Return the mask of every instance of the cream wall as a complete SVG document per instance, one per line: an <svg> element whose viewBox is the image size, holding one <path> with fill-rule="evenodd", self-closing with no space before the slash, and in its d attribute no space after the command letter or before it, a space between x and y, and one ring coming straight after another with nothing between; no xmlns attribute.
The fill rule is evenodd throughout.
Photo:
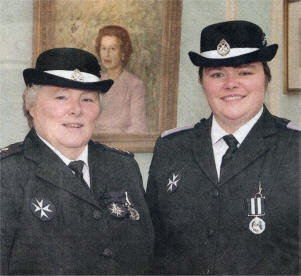
<svg viewBox="0 0 301 276"><path fill-rule="evenodd" d="M273 79L266 98L266 103L272 112L276 115L288 118L295 121L301 122L301 107L299 95L284 95L282 91L283 73L282 53L283 49L282 36L282 0L183 0L182 27L179 80L178 111L177 126L190 125L209 115L210 111L201 87L198 82L197 73L197 68L192 65L187 54L190 50L199 52L199 42L201 29L209 24L225 20L236 19L243 19L253 21L260 25L266 32L268 40L279 44L280 48L276 57L271 64ZM32 27L32 0L0 0L0 32L2 40L0 46L0 83L1 87L0 106L0 122L1 126L0 141L0 147L22 140L28 130L22 111L22 105L21 94L24 88L22 73L23 69L31 67ZM134 154L140 166L145 185L146 184L148 168L152 157L151 153Z"/></svg>

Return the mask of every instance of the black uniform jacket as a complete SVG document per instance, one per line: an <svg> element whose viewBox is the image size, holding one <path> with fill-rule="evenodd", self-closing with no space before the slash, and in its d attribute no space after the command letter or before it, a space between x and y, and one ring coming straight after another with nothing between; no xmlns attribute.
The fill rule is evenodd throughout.
<svg viewBox="0 0 301 276"><path fill-rule="evenodd" d="M275 274L298 274L298 230L299 203L298 191L300 184L300 132L286 128L288 121L271 115L265 108L262 116L252 129L225 168L225 172L218 181L213 152L210 133L212 118L202 120L192 129L168 135L157 140L150 170L146 196L150 208L156 235L155 250L154 273L161 274ZM265 215L260 217L265 223L265 231L259 235L250 232L249 223L255 217L249 216L248 199L253 198L259 190L259 180L262 185L262 194L265 198Z"/></svg>
<svg viewBox="0 0 301 276"><path fill-rule="evenodd" d="M139 169L131 154L112 149L98 143L89 142L88 155L91 183L91 190L81 182L53 151L48 148L37 136L33 129L22 143L15 144L1 151L1 274L85 274L141 274L147 270L153 244L153 230L147 206L145 202L142 181ZM139 212L140 219L137 215L131 218L126 205L126 191L131 208Z"/></svg>

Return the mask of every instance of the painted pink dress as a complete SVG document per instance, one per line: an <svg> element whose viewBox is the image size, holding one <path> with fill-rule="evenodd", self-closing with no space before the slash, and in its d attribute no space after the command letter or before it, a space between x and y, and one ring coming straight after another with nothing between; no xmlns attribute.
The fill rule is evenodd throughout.
<svg viewBox="0 0 301 276"><path fill-rule="evenodd" d="M96 132L110 132L139 133L147 131L145 113L145 87L143 81L136 76L127 71L124 70L119 79L120 80L115 81L113 85L108 92L104 94L104 106L101 114L96 123ZM108 79L107 75L105 73L101 80Z"/></svg>

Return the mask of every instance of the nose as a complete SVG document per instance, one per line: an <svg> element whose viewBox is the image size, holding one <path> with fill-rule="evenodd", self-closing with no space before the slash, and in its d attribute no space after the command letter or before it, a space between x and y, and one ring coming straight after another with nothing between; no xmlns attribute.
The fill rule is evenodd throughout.
<svg viewBox="0 0 301 276"><path fill-rule="evenodd" d="M110 53L110 51L111 50L107 49L105 51L105 56L108 57L109 57Z"/></svg>
<svg viewBox="0 0 301 276"><path fill-rule="evenodd" d="M224 84L224 88L227 89L231 89L238 88L239 86L239 79L235 76L231 74L230 74L226 76Z"/></svg>
<svg viewBox="0 0 301 276"><path fill-rule="evenodd" d="M81 104L79 99L74 99L70 102L70 106L69 113L70 115L77 116L81 114L82 110Z"/></svg>

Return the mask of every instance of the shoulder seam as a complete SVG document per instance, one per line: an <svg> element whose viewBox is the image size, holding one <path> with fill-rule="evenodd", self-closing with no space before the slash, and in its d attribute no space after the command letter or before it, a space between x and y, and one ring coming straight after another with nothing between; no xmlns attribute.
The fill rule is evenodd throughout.
<svg viewBox="0 0 301 276"><path fill-rule="evenodd" d="M297 131L301 131L301 125L299 125L291 121L285 126L289 129L296 130Z"/></svg>
<svg viewBox="0 0 301 276"><path fill-rule="evenodd" d="M163 138L172 134L177 133L184 131L189 130L195 127L193 126L195 125L189 125L185 126L177 127L175 128L163 131L160 136L162 137L160 138Z"/></svg>
<svg viewBox="0 0 301 276"><path fill-rule="evenodd" d="M134 155L133 153L128 151L122 150L118 148L114 147L110 147L104 144L97 142L93 141L95 145L102 147L105 150L110 151L120 154L131 157L135 156Z"/></svg>
<svg viewBox="0 0 301 276"><path fill-rule="evenodd" d="M6 147L0 149L0 158L1 160L18 153L22 151L21 145L23 145L23 142L18 142L13 144L12 144Z"/></svg>

